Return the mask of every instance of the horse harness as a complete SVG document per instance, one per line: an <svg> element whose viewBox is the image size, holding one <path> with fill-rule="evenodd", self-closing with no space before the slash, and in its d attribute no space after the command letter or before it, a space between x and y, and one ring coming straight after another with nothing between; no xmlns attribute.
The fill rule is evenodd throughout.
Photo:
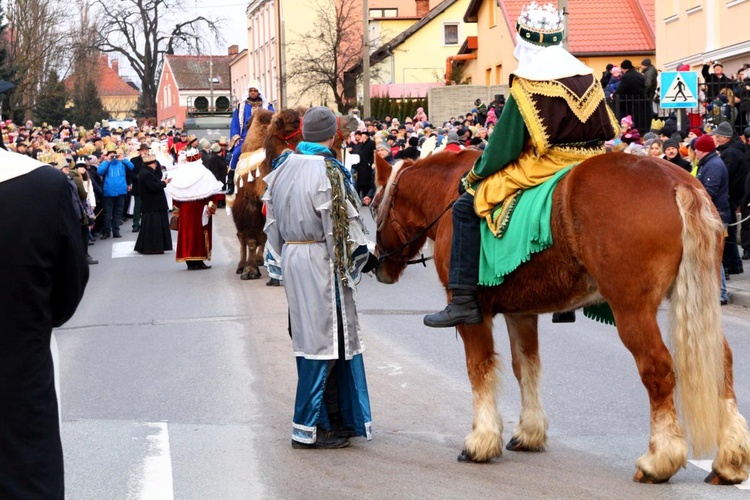
<svg viewBox="0 0 750 500"><path fill-rule="evenodd" d="M405 171L413 167L411 165L406 168L399 170L391 185L391 191L389 194L389 204L387 212L390 223L392 228L400 240L401 245L392 251L384 253L380 253L380 233L386 221L381 218L378 210L379 204L373 203L371 207L376 213L376 248L378 251L378 266L385 260L395 254L400 253L400 258L405 260L407 258L408 250L413 243L423 237L433 226L439 222L443 215L451 209L456 200L451 201L436 218L412 237L408 238L401 223L398 222L394 209L396 196L398 192L398 184ZM426 268L426 262L433 259L433 256L426 257L422 254L420 258L412 260L406 261L406 265L417 264L423 264ZM380 194L384 195L385 189Z"/></svg>
<svg viewBox="0 0 750 500"><path fill-rule="evenodd" d="M300 123L298 129L286 136L277 135L276 137L285 143L285 144L288 148L292 147L289 142L290 140L296 136L302 134L303 119L304 118L300 117Z"/></svg>

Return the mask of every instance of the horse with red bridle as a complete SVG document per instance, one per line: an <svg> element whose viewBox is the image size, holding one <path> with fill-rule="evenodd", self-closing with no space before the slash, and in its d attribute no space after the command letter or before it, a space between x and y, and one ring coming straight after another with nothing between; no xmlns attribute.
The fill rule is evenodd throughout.
<svg viewBox="0 0 750 500"><path fill-rule="evenodd" d="M537 323L539 314L573 309L606 301L612 308L619 336L632 355L649 397L651 430L648 450L636 461L635 481L656 483L666 481L687 463L689 439L695 456L716 452L712 471L705 481L717 484L737 484L747 479L750 460L750 436L745 418L739 413L733 387L732 354L722 331L719 295L723 226L706 191L695 178L666 161L617 153L592 157L572 169L559 183L553 194L551 224L554 246L534 255L495 287L481 287L477 297L485 319L481 325L459 325L473 394L474 422L458 460L484 462L502 454L502 421L497 410L498 363L493 342L493 316L503 313L510 339L513 372L520 387L522 405L520 418L506 449L514 451L541 451L547 442L547 419L540 397L540 364ZM377 252L382 263L375 274L381 283L394 283L429 238L434 241L435 267L444 286L448 283L452 225L450 210L461 176L470 169L480 152L466 149L460 153L442 152L418 161L391 166L376 157L376 181L379 188L374 204L377 222ZM657 321L657 311L664 298L670 299L669 316L673 353L664 345Z"/></svg>

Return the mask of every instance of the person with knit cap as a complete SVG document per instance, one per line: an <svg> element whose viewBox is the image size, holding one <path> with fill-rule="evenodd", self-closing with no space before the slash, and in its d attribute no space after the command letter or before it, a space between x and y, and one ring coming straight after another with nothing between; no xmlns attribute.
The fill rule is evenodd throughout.
<svg viewBox="0 0 750 500"><path fill-rule="evenodd" d="M452 293L451 301L444 310L424 317L424 324L431 327L452 327L461 324L480 324L485 320L477 302L480 274L481 224L487 224L493 235L497 235L501 226L496 208L504 203L512 203L518 193L547 181L564 169L588 158L605 152L604 143L620 133L616 119L607 104L603 90L593 71L561 46L564 35L563 13L551 4L540 6L534 2L523 8L516 24L516 44L514 55L520 63L511 78L510 96L483 153L463 180L459 190L465 190L452 207L453 231L448 287ZM564 320L571 321L572 311Z"/></svg>
<svg viewBox="0 0 750 500"><path fill-rule="evenodd" d="M733 220L729 202L729 184L727 168L716 151L716 143L711 135L703 135L694 140L693 146L698 162L698 169L696 177L704 186L717 210L725 227ZM728 302L725 280L725 270L721 265L721 277L722 281L720 302L724 305Z"/></svg>
<svg viewBox="0 0 750 500"><path fill-rule="evenodd" d="M674 164L687 171L687 172L691 172L692 168L689 161L685 160L680 154L679 149L679 144L674 139L669 139L663 143L664 153L664 158Z"/></svg>
<svg viewBox="0 0 750 500"><path fill-rule="evenodd" d="M350 445L350 437L361 436L371 439L372 434L370 405L362 355L363 349L355 299L355 288L362 272L373 266L359 212L360 203L349 172L330 151L337 128L337 119L329 108L321 106L308 109L302 120L302 140L294 152L286 152L273 161L273 171L263 179L268 187L263 199L267 213L265 229L267 244L279 258L289 310L289 329L296 358L298 381L292 428L292 447L296 449L311 448L342 448Z"/></svg>
<svg viewBox="0 0 750 500"><path fill-rule="evenodd" d="M711 133L717 146L717 153L727 168L730 212L735 215L743 200L747 174L750 167L745 155L746 145L734 134L734 129L729 122L721 122ZM729 226L724 249L723 261L725 269L728 274L743 274L743 266L736 241L736 234L737 226Z"/></svg>

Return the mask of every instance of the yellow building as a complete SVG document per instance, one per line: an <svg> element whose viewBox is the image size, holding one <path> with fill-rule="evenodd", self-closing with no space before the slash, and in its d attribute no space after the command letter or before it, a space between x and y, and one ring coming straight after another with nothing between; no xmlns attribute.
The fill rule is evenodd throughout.
<svg viewBox="0 0 750 500"><path fill-rule="evenodd" d="M408 25L407 28L373 51L370 58L371 70L371 96L388 95L393 98L398 97L424 97L430 87L444 85L447 58L453 57L467 39L476 35L476 25L463 23L463 17L470 0L444 0L438 4L416 22L409 25L406 20L371 20L371 35L373 25L381 25L376 32L383 38ZM361 63L350 70L350 75L360 75L362 70Z"/></svg>
<svg viewBox="0 0 750 500"><path fill-rule="evenodd" d="M688 64L700 73L703 63L711 61L721 61L724 66L724 73L731 78L743 64L750 62L750 34L748 34L748 21L750 21L750 2L743 0L671 0L656 2L656 28L657 58L663 62L660 69L674 71L680 64Z"/></svg>
<svg viewBox="0 0 750 500"><path fill-rule="evenodd" d="M629 59L637 68L644 58L650 58L656 66L654 23L654 0L570 0L567 7L568 31L568 50L585 64L593 68L596 74L600 74L608 64L618 65L625 59ZM463 18L466 23L475 23L478 37L478 48L474 51L463 51L468 54L475 53L477 58L465 61L464 75L470 83L477 85L507 85L509 76L517 67L517 62L513 55L515 44L515 25L526 0L471 0ZM670 3L665 0L657 3Z"/></svg>

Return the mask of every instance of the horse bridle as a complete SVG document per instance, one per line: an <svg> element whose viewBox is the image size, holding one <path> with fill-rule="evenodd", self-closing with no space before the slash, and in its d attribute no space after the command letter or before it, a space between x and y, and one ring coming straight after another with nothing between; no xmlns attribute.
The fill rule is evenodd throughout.
<svg viewBox="0 0 750 500"><path fill-rule="evenodd" d="M276 137L281 140L285 143L287 147L291 147L289 140L290 140L294 137L302 133L302 127L303 121L302 117L300 117L300 121L299 128L293 132L286 136L277 135Z"/></svg>
<svg viewBox="0 0 750 500"><path fill-rule="evenodd" d="M447 212L452 208L456 200L451 201L439 215L426 226L420 230L412 237L408 238L403 228L402 224L398 222L394 209L396 196L398 192L398 184L403 174L412 167L411 165L398 171L390 187L388 203L387 217L390 221L391 226L401 242L400 246L393 250L383 253L380 252L380 232L386 221L387 220L379 220L379 203L372 202L371 209L375 210L376 230L376 250L378 250L378 266L384 261L399 252L401 260L407 259L408 251L412 244L424 236L442 217ZM417 264L423 264L426 268L426 262L432 259L432 256L426 257L423 254L419 259L409 260L406 261L406 265ZM386 189L380 192L385 196Z"/></svg>

